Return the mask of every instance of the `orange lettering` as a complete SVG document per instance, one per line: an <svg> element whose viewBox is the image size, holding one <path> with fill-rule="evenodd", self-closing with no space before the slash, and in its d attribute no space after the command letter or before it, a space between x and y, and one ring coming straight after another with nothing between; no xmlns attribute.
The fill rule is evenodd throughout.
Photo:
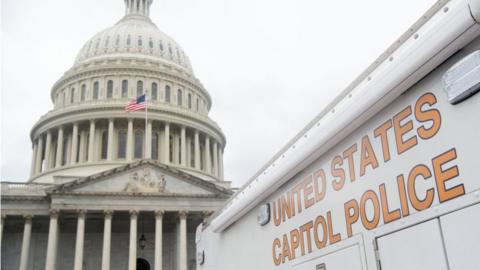
<svg viewBox="0 0 480 270"><path fill-rule="evenodd" d="M407 121L403 126L400 122L405 119L411 115L412 111L410 106L408 106L399 113L393 117L393 123L395 135L397 149L397 153L400 154L408 150L417 144L417 139L416 134L406 140L402 139L405 134L413 129L413 124L411 120Z"/></svg>
<svg viewBox="0 0 480 270"><path fill-rule="evenodd" d="M425 180L431 177L431 173L428 167L422 164L415 166L411 171L408 177L408 192L411 204L416 210L420 211L429 208L433 202L434 192L433 188L427 190L425 198L423 200L419 199L416 193L415 186L415 182L418 176L422 176Z"/></svg>
<svg viewBox="0 0 480 270"><path fill-rule="evenodd" d="M324 199L326 191L326 177L324 172L323 169L318 169L313 175L313 180L315 197L315 201L318 202ZM321 181L320 185L319 185L318 181L320 180Z"/></svg>
<svg viewBox="0 0 480 270"><path fill-rule="evenodd" d="M359 217L358 208L358 202L354 199L352 199L344 204L345 219L346 221L347 229L347 233L348 237L352 237L352 227L353 223L357 222ZM353 214L352 212L351 210L353 210Z"/></svg>
<svg viewBox="0 0 480 270"><path fill-rule="evenodd" d="M343 165L343 160L341 156L337 155L332 161L331 166L331 173L333 177L338 177L332 181L332 185L334 190L338 191L342 189L344 185L345 181L345 174L344 169L340 167L338 168L337 169L337 165Z"/></svg>
<svg viewBox="0 0 480 270"><path fill-rule="evenodd" d="M382 146L383 157L385 162L389 161L390 159L390 155L388 137L387 132L392 126L392 120L390 119L384 123L376 129L374 131L374 136L376 137L380 137Z"/></svg>
<svg viewBox="0 0 480 270"><path fill-rule="evenodd" d="M432 124L430 128L425 128L425 126L422 126L417 129L418 135L423 139L429 139L436 135L440 128L441 124L441 116L439 110L432 108L428 110L421 110L427 103L430 107L435 104L436 104L437 100L434 94L430 93L426 93L420 97L417 101L415 105L415 116L418 122L427 122L431 120Z"/></svg>
<svg viewBox="0 0 480 270"><path fill-rule="evenodd" d="M369 136L364 136L362 139L360 163L360 176L366 175L365 174L365 170L368 165L369 165L373 168L371 169L376 169L378 166L378 162L376 157L372 146L368 137Z"/></svg>
<svg viewBox="0 0 480 270"><path fill-rule="evenodd" d="M400 213L400 209L392 210L394 211L389 211L388 203L385 184L381 184L379 187L380 191L381 204L384 223L385 224L389 223L398 219L401 217Z"/></svg>
<svg viewBox="0 0 480 270"><path fill-rule="evenodd" d="M325 219L322 215L318 215L314 222L314 236L315 242L317 249L321 249L326 246L327 240L327 225ZM321 225L322 237L321 239L319 236L319 225Z"/></svg>
<svg viewBox="0 0 480 270"><path fill-rule="evenodd" d="M349 169L350 179L351 182L355 181L356 177L355 176L354 164L353 155L357 150L357 145L356 143L343 152L343 158L348 160Z"/></svg>
<svg viewBox="0 0 480 270"><path fill-rule="evenodd" d="M371 230L377 227L380 217L380 210L379 201L377 196L375 192L371 190L367 190L362 196L361 198L360 207L360 213L363 226L368 230ZM366 204L369 199L372 202L374 211L372 219L373 220L369 220L367 216L366 209Z"/></svg>
<svg viewBox="0 0 480 270"><path fill-rule="evenodd" d="M277 248L281 248L281 244L279 239L277 238L275 238L273 242L272 252L273 258L273 260L274 264L278 266L279 265L282 263L282 253L278 253L276 252Z"/></svg>
<svg viewBox="0 0 480 270"><path fill-rule="evenodd" d="M447 189L444 183L458 176L459 174L458 168L456 165L445 170L441 169L443 165L457 158L456 149L454 148L434 158L432 161L436 184L440 202L444 202L457 197L464 195L465 193L464 184L459 184L455 186Z"/></svg>

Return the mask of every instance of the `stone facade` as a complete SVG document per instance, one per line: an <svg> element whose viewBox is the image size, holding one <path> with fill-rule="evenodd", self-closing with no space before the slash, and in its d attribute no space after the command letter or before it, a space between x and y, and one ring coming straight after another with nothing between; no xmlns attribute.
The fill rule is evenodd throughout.
<svg viewBox="0 0 480 270"><path fill-rule="evenodd" d="M84 45L71 68L55 83L51 91L53 109L41 117L31 130L32 147L31 176L27 183L1 182L1 269L31 270L36 269L103 269L170 269L187 270L196 268L195 232L197 227L233 194L230 183L224 180L223 167L223 151L227 142L220 128L208 115L212 104L211 97L194 74L188 57L177 43L158 29L149 17L149 8L154 0L125 0L126 14L117 24L97 34ZM125 106L132 100L145 94L147 111L125 112Z"/></svg>

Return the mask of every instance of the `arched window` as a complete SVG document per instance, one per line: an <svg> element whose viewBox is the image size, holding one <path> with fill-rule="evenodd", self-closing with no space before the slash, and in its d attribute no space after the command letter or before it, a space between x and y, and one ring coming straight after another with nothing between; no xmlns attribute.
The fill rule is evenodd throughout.
<svg viewBox="0 0 480 270"><path fill-rule="evenodd" d="M196 110L198 113L199 109L199 100L197 97L196 102Z"/></svg>
<svg viewBox="0 0 480 270"><path fill-rule="evenodd" d="M155 131L152 135L152 140L151 144L152 150L152 159L157 160L158 160L158 136L156 132Z"/></svg>
<svg viewBox="0 0 480 270"><path fill-rule="evenodd" d="M127 80L123 80L122 83L122 98L124 98L128 97L128 82Z"/></svg>
<svg viewBox="0 0 480 270"><path fill-rule="evenodd" d="M74 103L75 93L75 88L73 88L71 89L70 98L70 103L72 104Z"/></svg>
<svg viewBox="0 0 480 270"><path fill-rule="evenodd" d="M150 37L149 42L149 48L152 49L153 49L153 45L154 47L152 39Z"/></svg>
<svg viewBox="0 0 480 270"><path fill-rule="evenodd" d="M110 79L107 83L107 98L112 98L113 96L113 81L111 80Z"/></svg>
<svg viewBox="0 0 480 270"><path fill-rule="evenodd" d="M93 89L92 99L95 100L97 100L99 95L99 84L98 82L94 82Z"/></svg>
<svg viewBox="0 0 480 270"><path fill-rule="evenodd" d="M189 92L188 97L188 108L191 109L192 107L192 96Z"/></svg>
<svg viewBox="0 0 480 270"><path fill-rule="evenodd" d="M157 83L153 82L155 83L152 83L151 92L151 99L156 101L158 98L158 90Z"/></svg>
<svg viewBox="0 0 480 270"><path fill-rule="evenodd" d="M164 49L162 40L160 40L159 43L159 48L161 52L162 50L162 53Z"/></svg>
<svg viewBox="0 0 480 270"><path fill-rule="evenodd" d="M120 43L120 35L117 35L115 42L115 46L118 47Z"/></svg>
<svg viewBox="0 0 480 270"><path fill-rule="evenodd" d="M143 132L139 130L138 129L135 133L134 142L134 158L139 159L143 158L142 157L143 149Z"/></svg>
<svg viewBox="0 0 480 270"><path fill-rule="evenodd" d="M171 101L171 91L170 86L167 85L165 88L165 101L166 103L170 103Z"/></svg>
<svg viewBox="0 0 480 270"><path fill-rule="evenodd" d="M62 100L64 107L67 103L67 92L65 91L62 92L63 100Z"/></svg>
<svg viewBox="0 0 480 270"><path fill-rule="evenodd" d="M126 150L127 136L127 132L124 130L120 130L118 133L118 158L121 159L125 159L126 157Z"/></svg>
<svg viewBox="0 0 480 270"><path fill-rule="evenodd" d="M108 133L109 132L105 131L102 133L101 142L101 159L103 160L107 159L108 145Z"/></svg>
<svg viewBox="0 0 480 270"><path fill-rule="evenodd" d="M110 38L110 36L107 36L106 40L105 38L105 42L104 47L107 48L109 44Z"/></svg>
<svg viewBox="0 0 480 270"><path fill-rule="evenodd" d="M141 36L139 36L138 39L138 45L140 48L143 44L143 41Z"/></svg>
<svg viewBox="0 0 480 270"><path fill-rule="evenodd" d="M183 105L183 101L182 90L178 89L177 94L177 104L178 106L182 106Z"/></svg>
<svg viewBox="0 0 480 270"><path fill-rule="evenodd" d="M143 95L143 81L137 81L137 93L136 91L137 97L138 97L142 95Z"/></svg>

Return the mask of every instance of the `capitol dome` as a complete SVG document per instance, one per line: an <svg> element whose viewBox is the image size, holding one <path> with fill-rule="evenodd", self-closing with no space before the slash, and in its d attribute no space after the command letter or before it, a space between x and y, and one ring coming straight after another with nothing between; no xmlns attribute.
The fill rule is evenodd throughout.
<svg viewBox="0 0 480 270"><path fill-rule="evenodd" d="M91 61L96 61L102 59L114 59L118 57L137 57L155 61L162 61L183 68L188 72L193 73L188 57L183 50L174 40L158 29L148 16L148 11L149 5L145 9L139 10L127 8L126 15L115 25L100 32L87 41L78 54L75 63L77 65ZM152 1L147 4L150 5Z"/></svg>
<svg viewBox="0 0 480 270"><path fill-rule="evenodd" d="M225 136L218 125L208 115L212 103L210 95L194 74L188 56L176 42L157 28L150 18L149 11L153 0L125 0L125 16L113 26L100 32L87 41L78 54L73 65L53 86L50 93L54 108L41 117L31 130L31 137L33 145L31 180L38 183L62 183L146 159L219 184L223 184L223 152L226 142ZM132 100L146 94L148 115L143 110L130 113L125 112L125 106Z"/></svg>

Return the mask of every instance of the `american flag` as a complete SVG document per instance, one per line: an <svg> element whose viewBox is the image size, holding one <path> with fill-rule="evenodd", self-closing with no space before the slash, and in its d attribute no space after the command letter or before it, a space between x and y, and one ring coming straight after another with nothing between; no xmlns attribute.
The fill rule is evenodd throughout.
<svg viewBox="0 0 480 270"><path fill-rule="evenodd" d="M146 104L145 94L141 96L140 96L135 99L131 100L125 107L125 111L128 112L134 112L145 108Z"/></svg>

